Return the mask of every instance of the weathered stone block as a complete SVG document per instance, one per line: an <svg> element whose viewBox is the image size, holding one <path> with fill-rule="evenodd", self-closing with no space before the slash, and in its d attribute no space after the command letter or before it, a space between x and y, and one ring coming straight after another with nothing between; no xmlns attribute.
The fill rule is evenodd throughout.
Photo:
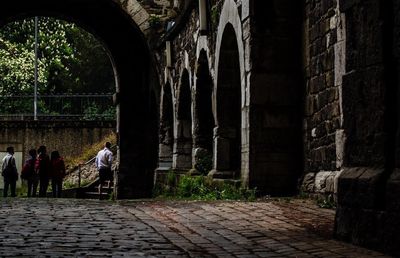
<svg viewBox="0 0 400 258"><path fill-rule="evenodd" d="M307 173L304 177L302 183L301 190L304 192L314 192L315 182L315 173Z"/></svg>
<svg viewBox="0 0 400 258"><path fill-rule="evenodd" d="M228 170L230 167L230 143L229 139L224 138L220 137L216 137L214 140L215 147L214 152L214 169L219 170Z"/></svg>
<svg viewBox="0 0 400 258"><path fill-rule="evenodd" d="M320 193L333 193L334 191L334 179L336 172L327 171L325 172L320 172L316 174L315 179L315 192Z"/></svg>
<svg viewBox="0 0 400 258"><path fill-rule="evenodd" d="M214 130L214 135L215 137L230 138L235 138L237 134L236 129L232 127L227 127L227 126L225 127L215 127Z"/></svg>
<svg viewBox="0 0 400 258"><path fill-rule="evenodd" d="M192 168L192 158L191 154L181 153L174 153L173 156L173 167L174 169L183 170L188 170Z"/></svg>
<svg viewBox="0 0 400 258"><path fill-rule="evenodd" d="M379 184L381 177L385 170L381 168L361 167L353 167L351 168L344 168L343 172L339 178L338 185L338 204L342 207L348 207L370 209L374 209L377 205L378 202L383 200L377 200L376 191L383 186Z"/></svg>

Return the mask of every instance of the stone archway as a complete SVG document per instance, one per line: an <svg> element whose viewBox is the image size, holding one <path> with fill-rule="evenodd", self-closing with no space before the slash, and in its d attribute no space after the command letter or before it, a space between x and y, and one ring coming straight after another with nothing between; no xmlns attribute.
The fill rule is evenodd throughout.
<svg viewBox="0 0 400 258"><path fill-rule="evenodd" d="M193 166L197 173L206 174L212 169L213 139L213 132L215 125L215 121L212 108L213 81L211 76L210 71L207 53L204 49L200 50L200 51L196 66L196 76L194 101L194 144L193 155L194 153Z"/></svg>
<svg viewBox="0 0 400 258"><path fill-rule="evenodd" d="M201 50L197 63L196 74L196 89L194 103L195 124L194 131L194 148L203 148L211 152L212 152L213 134L213 129L215 125L214 118L212 111L212 97L213 83L212 78L209 71L209 65L206 50Z"/></svg>
<svg viewBox="0 0 400 258"><path fill-rule="evenodd" d="M16 19L34 16L52 16L76 23L96 36L104 45L108 51L113 63L117 85L116 93L117 115L117 128L119 139L119 169L116 175L115 194L116 198L123 198L142 197L150 195L152 186L148 183L153 175L157 156L157 130L154 125L158 118L153 110L157 110L156 105L151 99L152 91L157 91L157 83L150 53L143 34L131 15L117 2L110 0L67 0L63 1L41 0L32 1L28 0L8 1L1 4L0 13L0 25Z"/></svg>
<svg viewBox="0 0 400 258"><path fill-rule="evenodd" d="M211 175L215 178L235 178L240 176L241 166L241 124L242 120L241 111L241 73L239 55L239 51L236 34L232 24L228 23L225 28L222 37L221 45L219 51L219 65L217 69L216 102L216 127L214 130L214 148L215 154L214 167Z"/></svg>
<svg viewBox="0 0 400 258"><path fill-rule="evenodd" d="M188 170L192 168L192 147L193 143L192 136L192 111L191 106L192 102L190 76L188 70L184 69L181 75L177 96L177 103L176 122L177 120L176 128L177 128L175 141L173 167L177 170Z"/></svg>

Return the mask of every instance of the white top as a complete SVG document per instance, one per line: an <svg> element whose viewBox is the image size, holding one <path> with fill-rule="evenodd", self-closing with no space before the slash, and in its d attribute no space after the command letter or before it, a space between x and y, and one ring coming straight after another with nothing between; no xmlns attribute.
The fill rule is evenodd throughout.
<svg viewBox="0 0 400 258"><path fill-rule="evenodd" d="M99 151L96 157L95 163L97 168L99 169L106 168L111 168L112 163L113 159L113 155L111 151L107 148L102 149L104 150Z"/></svg>
<svg viewBox="0 0 400 258"><path fill-rule="evenodd" d="M3 157L2 164L2 171L4 171L4 170L7 166L10 161L11 158L11 166L16 170L15 158L9 153L8 152L4 158Z"/></svg>

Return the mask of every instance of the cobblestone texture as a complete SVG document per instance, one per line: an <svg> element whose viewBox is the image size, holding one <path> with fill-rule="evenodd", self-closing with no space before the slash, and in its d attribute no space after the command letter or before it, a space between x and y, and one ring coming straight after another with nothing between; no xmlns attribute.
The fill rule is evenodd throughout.
<svg viewBox="0 0 400 258"><path fill-rule="evenodd" d="M334 211L317 208L314 204L303 200L256 202L249 203L241 202L190 202L126 201L118 203L92 200L50 199L0 199L0 257L10 256L61 257L69 256L82 257L252 257L385 257L378 253L337 241L332 239Z"/></svg>

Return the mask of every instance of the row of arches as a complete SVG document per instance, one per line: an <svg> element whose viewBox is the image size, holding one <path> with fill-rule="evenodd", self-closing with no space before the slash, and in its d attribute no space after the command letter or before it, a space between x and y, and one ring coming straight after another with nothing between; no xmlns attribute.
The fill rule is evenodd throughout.
<svg viewBox="0 0 400 258"><path fill-rule="evenodd" d="M163 102L161 116L160 166L178 171L187 171L196 167L196 157L199 150L205 149L212 157L212 167L209 175L215 178L230 179L240 179L243 186L255 188L264 194L286 195L295 193L299 179L303 171L303 154L302 125L304 101L304 87L301 26L302 22L301 3L296 3L296 8L292 8L293 3L289 0L281 1L248 1L253 24L249 27L245 27L236 2L232 0L225 0L221 11L215 47L215 51L207 51L210 44L208 36L199 36L197 43L196 68L191 79L190 68L183 69L178 80L167 78L164 87ZM250 32L251 39L247 38Z"/></svg>
<svg viewBox="0 0 400 258"><path fill-rule="evenodd" d="M192 81L189 71L185 68L182 72L176 90L176 96L174 96L174 88L170 81L163 86L162 93L160 123L160 164L177 170L186 171L196 167L196 151L206 151L209 156L213 156L213 176L218 177L240 177L241 161L241 125L242 99L239 56L236 33L231 23L226 26L221 46L220 60L222 64L218 71L218 90L214 86L214 81L210 73L210 67L206 50L202 49L197 60L194 78Z"/></svg>

